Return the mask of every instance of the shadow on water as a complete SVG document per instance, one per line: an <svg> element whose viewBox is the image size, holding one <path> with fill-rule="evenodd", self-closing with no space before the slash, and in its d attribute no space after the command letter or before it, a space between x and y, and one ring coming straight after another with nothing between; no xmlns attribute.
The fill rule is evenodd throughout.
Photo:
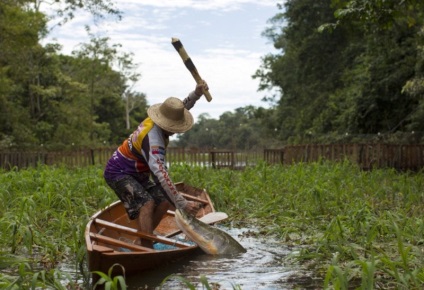
<svg viewBox="0 0 424 290"><path fill-rule="evenodd" d="M283 260L294 251L277 240L256 237L248 234L255 230L249 229L234 229L221 228L235 238L247 249L246 253L230 256L214 256L201 253L167 265L157 269L144 272L138 276L127 277L128 289L158 289L163 280L170 275L177 275L187 280L198 289L202 289L201 276L205 276L209 284L216 286L213 289L247 289L315 289L320 288L318 282L309 274L295 265L287 265ZM184 289L184 283L179 278L171 278L163 285L163 289Z"/></svg>

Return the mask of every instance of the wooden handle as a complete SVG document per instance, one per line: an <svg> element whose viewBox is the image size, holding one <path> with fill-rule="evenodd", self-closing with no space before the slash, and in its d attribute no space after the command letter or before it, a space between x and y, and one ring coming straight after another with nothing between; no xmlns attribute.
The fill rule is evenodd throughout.
<svg viewBox="0 0 424 290"><path fill-rule="evenodd" d="M179 54L183 61L187 69L189 70L196 82L198 84L202 82L202 79L199 74L194 64L191 59L188 55L181 42L178 38L172 38L172 44ZM209 103L212 99L212 96L208 90L203 90L203 93Z"/></svg>

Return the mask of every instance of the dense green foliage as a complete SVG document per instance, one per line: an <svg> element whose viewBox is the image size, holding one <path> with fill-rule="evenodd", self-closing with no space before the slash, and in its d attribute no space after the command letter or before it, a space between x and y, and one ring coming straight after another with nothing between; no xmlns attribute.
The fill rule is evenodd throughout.
<svg viewBox="0 0 424 290"><path fill-rule="evenodd" d="M233 225L260 228L259 236L276 236L285 247L289 246L294 251L281 262L293 265L298 264L313 272L321 281L322 285L342 289L349 287L393 289L421 289L424 285L424 271L422 245L424 241L424 195L422 191L424 179L422 174L400 173L389 169L364 172L348 162L340 163L317 162L309 164L300 163L290 166L270 166L262 164L241 171L219 170L205 168L173 165L171 169L172 178L208 190L217 210L227 212ZM0 199L0 286L14 284L27 290L32 282L41 285L52 285L59 281L69 281L69 289L77 289L77 282L59 271L60 262L65 261L75 267L86 287L88 274L85 269L85 248L83 236L85 225L91 215L116 199L102 178L102 169L98 167L75 169L41 166L27 170L3 172L0 176ZM41 269L43 274L34 277Z"/></svg>
<svg viewBox="0 0 424 290"><path fill-rule="evenodd" d="M52 272L63 259L73 261L75 269L79 269L84 261L85 249L83 234L88 219L94 212L115 200L102 178L102 170L98 168L87 168L71 170L64 168L40 167L26 170L3 172L0 176L2 186L0 190L0 195L2 202L0 206L0 223L1 233L0 237L2 269L6 270L11 266L4 262L9 258L11 262L16 263L13 258L22 256L27 259L28 267L24 267L28 274L20 280L15 280L20 289L29 289L32 277L31 272L41 268L50 273L47 283L52 283L55 272ZM8 275L15 275L9 270L2 273L2 280L7 281Z"/></svg>
<svg viewBox="0 0 424 290"><path fill-rule="evenodd" d="M276 15L270 19L269 26L263 33L275 46L277 53L265 55L262 59L262 65L252 77L260 81L259 90L271 89L272 95L263 99L272 105L267 109L248 105L231 112L225 112L217 119L209 118L207 114L202 115L192 130L178 137L176 145L183 146L236 149L269 148L289 143L312 142L368 141L384 137L386 141L414 143L422 141L424 112L423 51L424 38L423 27L424 5L418 0L399 1L395 0L288 0L276 7ZM107 37L95 36L86 28L90 41L81 45L72 55L62 55L60 43L41 44L49 32L47 15L42 12L41 5L49 5L54 14L55 30L68 23L80 9L91 12L93 16L107 20L108 15L121 19L121 12L114 8L114 0L54 1L7 1L0 2L0 148L34 148L42 145L48 148L61 148L73 145L91 147L106 144L115 145L120 143L146 115L146 95L132 90L140 75L130 53Z"/></svg>
<svg viewBox="0 0 424 290"><path fill-rule="evenodd" d="M312 136L323 141L334 141L334 136L358 136L368 134L423 131L422 97L423 85L422 78L423 72L423 18L424 6L421 1L373 0L364 1L318 0L287 0L280 13L271 19L272 26L264 33L280 52L263 57L262 67L253 76L261 81L261 89L272 87L278 88L281 94L276 107L276 119L272 120L275 127L280 128L282 140L300 141Z"/></svg>
<svg viewBox="0 0 424 290"><path fill-rule="evenodd" d="M181 135L176 143L177 146L187 147L191 146L205 148L220 148L244 150L257 149L275 146L282 143L277 139L272 136L276 133L274 127L267 127L268 125L262 122L267 110L262 108L259 109L252 106L245 106L247 107L237 109L233 112L226 112L221 115L218 120L206 117L208 115L200 115L198 120L191 130Z"/></svg>
<svg viewBox="0 0 424 290"><path fill-rule="evenodd" d="M126 124L137 125L140 118L145 117L146 102L144 94L130 91L130 84L138 79L131 55L120 50L120 45L110 43L110 39L106 37L96 37L87 29L91 42L82 45L70 57L60 54L61 45L53 43L41 45L41 41L47 34L47 16L39 10L39 5L48 3L41 1L1 1L0 6L0 48L2 52L0 56L0 147L16 147L23 148L43 145L55 148L74 145L89 146L119 142L127 135ZM72 19L74 11L85 8L97 16L103 13L120 14L113 9L109 0L66 1L57 4L63 4L57 15L63 17L59 20L62 24ZM126 110L138 108L139 112L133 114L126 119ZM113 69L115 65L119 70Z"/></svg>

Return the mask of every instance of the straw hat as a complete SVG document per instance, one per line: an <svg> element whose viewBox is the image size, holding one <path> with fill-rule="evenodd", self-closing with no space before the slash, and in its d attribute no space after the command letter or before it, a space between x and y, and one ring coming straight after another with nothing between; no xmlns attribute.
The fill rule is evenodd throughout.
<svg viewBox="0 0 424 290"><path fill-rule="evenodd" d="M157 104L150 106L147 112L148 116L152 119L154 123L163 129L169 132L176 133L182 133L188 131L193 125L193 118L190 112L185 108L183 103L180 99L173 97L168 97L163 103Z"/></svg>

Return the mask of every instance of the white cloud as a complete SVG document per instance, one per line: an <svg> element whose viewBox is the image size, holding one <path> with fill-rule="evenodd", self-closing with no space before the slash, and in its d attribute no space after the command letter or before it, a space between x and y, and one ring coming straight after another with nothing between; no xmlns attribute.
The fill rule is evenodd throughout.
<svg viewBox="0 0 424 290"><path fill-rule="evenodd" d="M124 51L133 53L135 62L140 64L139 71L141 78L135 89L146 94L149 104L161 102L167 97L172 95L183 98L195 87L195 82L170 42L172 37L180 38L202 77L208 81L213 99L209 104L203 97L192 111L195 118L202 113L208 113L216 119L224 112L248 105L260 106L264 94L257 92L258 82L250 78L260 66L260 58L274 50L260 35L265 28L267 20L279 12L275 1L265 0L207 0L203 1L193 0L117 0L117 5L124 13L122 21L109 20L101 22L96 26L91 26L92 32L97 35L110 38L112 43L120 43ZM77 18L61 27L55 27L52 34L64 48L63 52L68 53L77 48L79 43L88 42L88 37L83 25L90 24L88 13L78 13Z"/></svg>
<svg viewBox="0 0 424 290"><path fill-rule="evenodd" d="M189 7L191 8L205 10L213 10L222 9L226 11L240 9L242 5L249 4L254 4L260 6L271 6L275 7L277 2L274 0L263 0L259 1L255 0L160 0L162 1L154 0L125 0L121 2L125 5L130 4L151 6L156 7L162 7L185 8Z"/></svg>

